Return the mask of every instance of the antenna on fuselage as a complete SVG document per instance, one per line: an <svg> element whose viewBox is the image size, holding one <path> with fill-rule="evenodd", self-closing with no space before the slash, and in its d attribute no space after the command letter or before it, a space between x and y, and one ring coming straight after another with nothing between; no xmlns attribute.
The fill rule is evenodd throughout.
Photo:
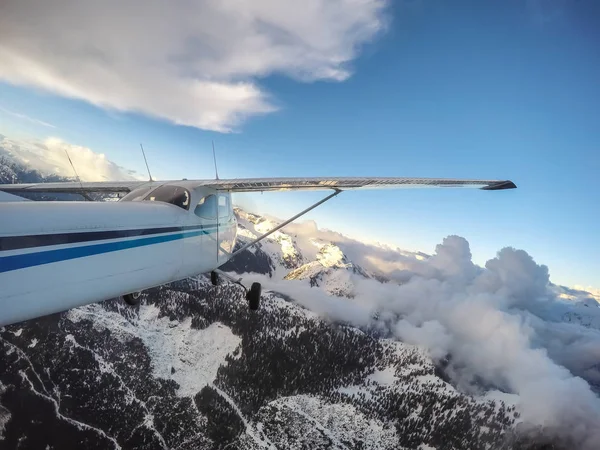
<svg viewBox="0 0 600 450"><path fill-rule="evenodd" d="M74 172L76 179L79 183L82 191L81 194L86 200L92 200L85 192L80 178L70 157L66 148L65 147L65 152L69 162Z"/></svg>
<svg viewBox="0 0 600 450"><path fill-rule="evenodd" d="M149 177L149 181L152 182L153 180L150 171L147 161L144 149L142 143L140 143L140 145L143 156L148 173Z"/></svg>
<svg viewBox="0 0 600 450"><path fill-rule="evenodd" d="M77 180L80 184L83 190L83 187L79 176L71 159L66 148L65 147L65 152L69 162L74 172L75 176Z"/></svg>
<svg viewBox="0 0 600 450"><path fill-rule="evenodd" d="M215 169L215 172L216 180L219 180L218 172L217 168L216 151L215 153L214 139L212 142L213 157Z"/></svg>

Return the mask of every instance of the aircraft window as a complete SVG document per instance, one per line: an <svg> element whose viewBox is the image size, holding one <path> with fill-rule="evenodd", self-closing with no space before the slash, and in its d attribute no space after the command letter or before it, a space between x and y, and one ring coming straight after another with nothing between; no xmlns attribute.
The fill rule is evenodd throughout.
<svg viewBox="0 0 600 450"><path fill-rule="evenodd" d="M228 196L224 195L219 195L218 204L218 209L219 217L228 217L229 215L229 201Z"/></svg>
<svg viewBox="0 0 600 450"><path fill-rule="evenodd" d="M166 185L167 186L161 186L156 189L146 196L144 200L166 202L177 206L188 211L190 204L190 193L186 189L182 187Z"/></svg>
<svg viewBox="0 0 600 450"><path fill-rule="evenodd" d="M154 189L154 188L155 187L152 186L148 187L144 187L136 189L132 191L123 197L120 201L138 201L143 200L143 199L148 193Z"/></svg>
<svg viewBox="0 0 600 450"><path fill-rule="evenodd" d="M216 219L217 215L217 200L216 195L208 195L200 200L194 211L195 214L200 217L210 219Z"/></svg>

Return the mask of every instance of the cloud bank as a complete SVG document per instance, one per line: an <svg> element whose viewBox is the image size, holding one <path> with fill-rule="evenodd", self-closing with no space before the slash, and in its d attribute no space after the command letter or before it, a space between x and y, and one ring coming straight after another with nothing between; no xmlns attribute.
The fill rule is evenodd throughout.
<svg viewBox="0 0 600 450"><path fill-rule="evenodd" d="M351 299L329 296L301 281L278 281L262 277L265 288L281 292L293 298L300 304L332 320L347 323L409 343L426 347L434 360L441 364L459 388L475 393L493 388L518 395L523 428L542 429L545 435L561 440L566 447L590 450L600 447L600 306L591 294L554 285L550 282L548 267L538 264L523 250L504 248L482 268L473 263L468 242L462 237L450 236L437 246L435 254L429 256L364 244L329 231L321 232L313 222L285 228L285 232L297 236L333 240L355 262L372 271L385 272L394 281L384 284L360 277L355 278L355 297Z"/></svg>
<svg viewBox="0 0 600 450"><path fill-rule="evenodd" d="M218 131L229 131L250 116L276 110L275 102L257 84L257 79L273 74L282 74L301 81L329 80L342 81L351 75L349 63L356 58L361 46L372 39L385 28L385 12L387 0L283 0L223 1L195 0L174 3L166 0L153 0L141 3L133 0L77 1L4 0L0 15L0 79L11 83L36 87L64 96L85 100L96 105L121 111L136 111L180 124Z"/></svg>
<svg viewBox="0 0 600 450"><path fill-rule="evenodd" d="M89 148L68 143L56 138L48 138L44 140L31 139L25 140L10 139L0 134L0 157L4 157L38 171L44 175L56 175L68 178L75 178L75 174L68 159L67 154L71 159L81 181L120 181L146 179L135 172L124 168L107 159L105 155L96 153Z"/></svg>

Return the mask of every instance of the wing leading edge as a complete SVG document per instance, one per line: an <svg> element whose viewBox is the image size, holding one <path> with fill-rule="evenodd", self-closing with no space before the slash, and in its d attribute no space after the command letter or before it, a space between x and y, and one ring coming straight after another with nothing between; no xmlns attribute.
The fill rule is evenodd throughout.
<svg viewBox="0 0 600 450"><path fill-rule="evenodd" d="M37 192L72 193L93 193L97 192L128 193L135 189L143 187L157 187L164 184L174 184L192 189L203 186L223 191L234 192L292 191L299 190L344 190L367 189L452 187L475 188L486 190L496 190L513 189L517 187L511 180L483 180L461 179L421 178L363 177L309 177L305 178L260 178L205 180L137 181L111 182L68 182L25 184L8 184L0 185L0 191L11 193Z"/></svg>
<svg viewBox="0 0 600 450"><path fill-rule="evenodd" d="M133 190L146 185L150 186L154 184L158 186L165 183L163 182L131 181L117 182L119 181L112 182L60 182L40 183L18 184L0 184L0 191L16 193L21 192L41 192L64 193L91 193L95 192L114 193L122 192L127 193Z"/></svg>

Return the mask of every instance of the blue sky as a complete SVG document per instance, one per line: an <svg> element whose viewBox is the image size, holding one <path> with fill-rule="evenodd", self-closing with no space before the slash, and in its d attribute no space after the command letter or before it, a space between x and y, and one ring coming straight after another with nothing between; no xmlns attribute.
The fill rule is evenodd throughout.
<svg viewBox="0 0 600 450"><path fill-rule="evenodd" d="M223 120L217 125L204 119L195 126L174 125L175 118L208 107L192 98L168 117L154 118L155 104L121 105L119 97L102 106L101 95L112 96L110 91L91 92L99 82L90 87L61 80L49 84L0 66L0 133L17 138L54 136L105 155L117 164L145 173L138 145L143 141L153 173L163 178L212 178L211 139L216 143L221 177L315 176L338 175L456 177L513 179L520 189L503 192L463 190L406 190L345 193L308 216L321 226L356 236L431 253L444 236L457 234L468 238L476 263L483 264L505 245L525 249L540 263L549 265L552 281L569 285L600 286L600 184L600 7L591 1L446 2L425 0L384 5L377 13L378 29L365 38L351 36L355 22L323 48L336 47L336 52L305 62L267 67L244 75L262 94L238 120ZM247 196L244 203L284 218L320 197L321 193L279 193ZM115 88L129 94L128 83L143 83L144 75L129 80L124 69ZM145 98L158 99L163 93L155 87L142 92ZM16 112L47 123L53 128L6 112ZM234 132L214 131L224 125Z"/></svg>

